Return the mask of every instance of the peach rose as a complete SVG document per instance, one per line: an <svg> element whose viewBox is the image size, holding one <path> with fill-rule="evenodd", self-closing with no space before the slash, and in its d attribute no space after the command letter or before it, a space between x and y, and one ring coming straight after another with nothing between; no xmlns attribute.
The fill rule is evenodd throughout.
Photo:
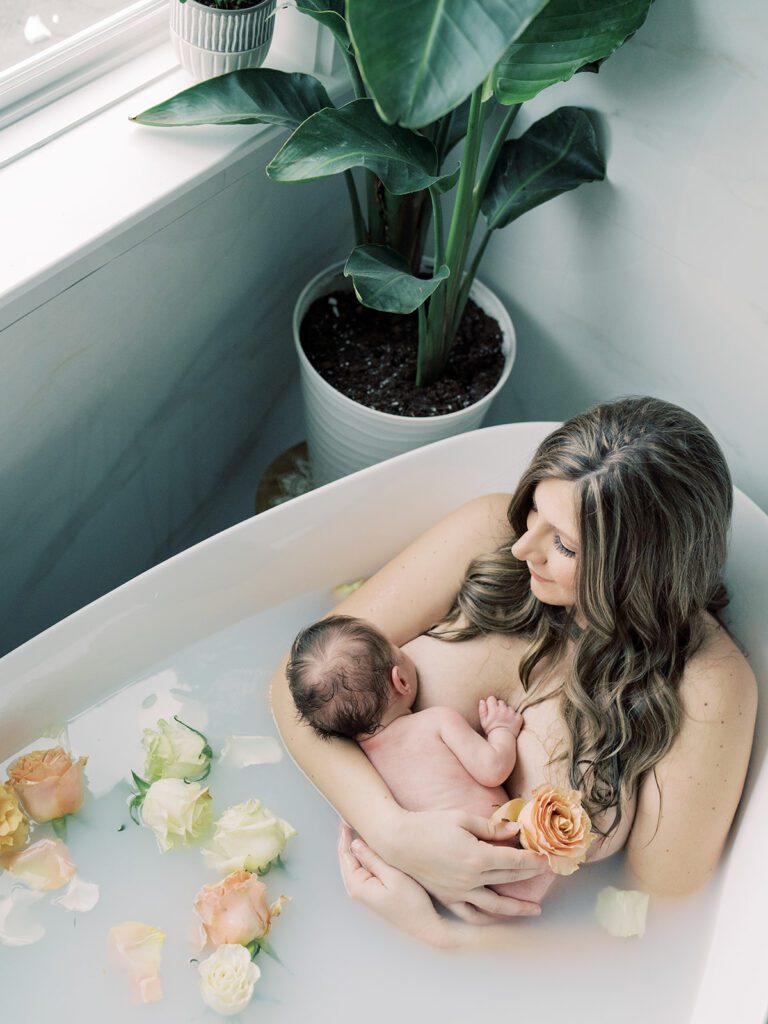
<svg viewBox="0 0 768 1024"><path fill-rule="evenodd" d="M578 791L561 789L550 785L542 785L533 790L533 799L524 805L518 814L517 821L520 826L520 838L522 846L531 851L545 855L551 869L555 874L564 876L572 874L585 859L589 848L596 836L591 830L591 820L581 805L581 795Z"/></svg>
<svg viewBox="0 0 768 1024"><path fill-rule="evenodd" d="M77 811L83 803L84 791L82 770L87 761L86 756L73 761L70 755L61 747L34 751L17 759L8 768L9 781L30 817L39 822L49 821Z"/></svg>
<svg viewBox="0 0 768 1024"><path fill-rule="evenodd" d="M230 874L218 883L205 886L201 889L194 901L194 909L201 921L207 937L213 945L232 944L246 945L254 939L263 939L269 931L272 919L280 914L285 899L282 895L270 906L267 901L267 888L254 874L241 870Z"/></svg>
<svg viewBox="0 0 768 1024"><path fill-rule="evenodd" d="M28 821L21 809L16 794L9 785L0 785L0 857L16 852L25 845L28 835Z"/></svg>

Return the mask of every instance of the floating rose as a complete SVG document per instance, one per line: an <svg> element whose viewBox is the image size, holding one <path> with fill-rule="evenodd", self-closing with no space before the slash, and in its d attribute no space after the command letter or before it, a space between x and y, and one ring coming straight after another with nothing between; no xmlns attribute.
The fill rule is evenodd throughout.
<svg viewBox="0 0 768 1024"><path fill-rule="evenodd" d="M146 753L145 774L148 780L153 781L165 778L174 778L200 782L209 775L213 752L205 736L174 716L171 723L164 719L158 721L156 730L144 729L142 744Z"/></svg>
<svg viewBox="0 0 768 1024"><path fill-rule="evenodd" d="M163 998L160 976L160 967L162 947L166 937L164 933L149 925L140 922L128 921L111 928L108 934L108 945L111 961L127 972L131 980L134 1000L139 1003L155 1002Z"/></svg>
<svg viewBox="0 0 768 1024"><path fill-rule="evenodd" d="M296 830L286 821L277 817L258 800L250 800L227 809L217 821L212 845L202 851L207 864L225 874L237 871L257 871L263 874L282 853L288 839L296 835Z"/></svg>
<svg viewBox="0 0 768 1024"><path fill-rule="evenodd" d="M145 789L141 806L141 818L143 823L154 831L161 852L166 852L175 846L201 838L208 830L212 821L211 796L208 789L196 783L186 783L180 779L160 779Z"/></svg>
<svg viewBox="0 0 768 1024"><path fill-rule="evenodd" d="M520 841L524 848L546 856L551 869L555 874L563 876L572 874L585 859L590 846L596 837L591 830L591 820L581 805L581 794L574 790L564 790L547 784L533 789L533 799L524 805L519 797L499 807L490 820L497 821L517 821L520 826Z"/></svg>
<svg viewBox="0 0 768 1024"><path fill-rule="evenodd" d="M69 855L69 851L63 842L57 839L42 839L23 850L5 859L4 866L10 873L32 888L39 890L54 890L62 887L74 877L76 869Z"/></svg>
<svg viewBox="0 0 768 1024"><path fill-rule="evenodd" d="M51 749L34 751L19 758L8 767L9 782L30 817L39 822L47 822L77 811L83 803L84 790L82 769L87 762L86 756L75 761L61 746Z"/></svg>
<svg viewBox="0 0 768 1024"><path fill-rule="evenodd" d="M268 933L273 919L280 914L285 899L282 895L270 907L268 903L266 886L254 875L246 871L235 871L218 883L205 886L201 889L194 901L194 909L201 920L208 939L213 945L230 944L246 945L254 940L263 940Z"/></svg>
<svg viewBox="0 0 768 1024"><path fill-rule="evenodd" d="M201 993L203 1000L209 1008L222 1015L232 1015L238 1013L248 1005L252 996L254 987L260 976L260 970L251 960L251 956L243 946L238 944L224 944L198 966L201 982Z"/></svg>
<svg viewBox="0 0 768 1024"><path fill-rule="evenodd" d="M20 807L17 795L9 785L0 785L0 865L3 856L13 853L23 847L27 840L28 834L28 821Z"/></svg>

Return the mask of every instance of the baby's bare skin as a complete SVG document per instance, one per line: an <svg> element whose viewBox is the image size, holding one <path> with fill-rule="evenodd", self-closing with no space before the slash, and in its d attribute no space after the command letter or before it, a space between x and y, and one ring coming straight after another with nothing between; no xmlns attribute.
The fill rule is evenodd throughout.
<svg viewBox="0 0 768 1024"><path fill-rule="evenodd" d="M480 736L460 713L448 707L431 707L415 713L403 714L371 737L360 741L360 745L389 788L397 802L405 809L415 811L460 808L488 817L510 798L501 783L509 777L516 762L516 739L522 726L522 716L496 697L490 696L478 702L478 715L485 737ZM539 902L554 881L554 875L549 871L532 879L493 887L500 894Z"/></svg>
<svg viewBox="0 0 768 1024"><path fill-rule="evenodd" d="M360 744L400 805L407 810L448 809L460 807L488 817L509 798L501 785L510 775L516 760L516 739L522 725L522 717L503 701L490 697L479 702L478 713L486 738L480 736L458 712L446 707L434 707L415 713L404 714Z"/></svg>

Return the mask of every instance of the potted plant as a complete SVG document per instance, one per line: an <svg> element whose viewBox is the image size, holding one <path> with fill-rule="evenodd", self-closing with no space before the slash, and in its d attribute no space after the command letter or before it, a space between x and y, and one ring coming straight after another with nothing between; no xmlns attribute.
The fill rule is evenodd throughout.
<svg viewBox="0 0 768 1024"><path fill-rule="evenodd" d="M357 313L403 317L402 323L383 328L384 334L414 333L414 394L434 390L439 399L461 340L480 263L492 234L533 208L569 190L604 177L604 164L588 114L577 107L563 107L540 119L515 139L509 137L522 103L580 70L593 70L642 25L653 0L441 0L385 0L296 0L297 8L332 31L349 73L354 98L337 109L314 76L265 69L233 73L191 88L133 118L147 125L272 123L293 132L266 169L272 179L284 182L308 181L338 173L345 177L356 243L342 270L353 283ZM479 425L483 403L448 413L432 400L427 416L399 415L367 407L334 390L323 377L341 363L332 340L325 367L315 351L311 366L304 350L313 348L296 321L313 467L318 483L443 436ZM324 272L313 285L325 306L324 330L342 316L341 301ZM504 343L508 373L515 341L509 323ZM363 367L354 364L348 376L365 393ZM374 361L370 371L374 379L393 375ZM297 322L310 304L306 291L297 307ZM434 257L428 267L422 257L429 236ZM417 431L411 440L402 440L405 431Z"/></svg>
<svg viewBox="0 0 768 1024"><path fill-rule="evenodd" d="M169 9L170 33L174 51L182 66L200 81L244 68L258 68L266 58L273 36L276 0L170 0Z"/></svg>

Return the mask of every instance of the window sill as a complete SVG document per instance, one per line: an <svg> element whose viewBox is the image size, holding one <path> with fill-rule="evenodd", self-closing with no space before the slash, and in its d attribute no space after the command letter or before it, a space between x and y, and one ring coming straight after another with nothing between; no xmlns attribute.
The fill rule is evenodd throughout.
<svg viewBox="0 0 768 1024"><path fill-rule="evenodd" d="M282 132L270 126L197 127L162 130L137 126L128 117L192 85L190 77L178 65L167 41L54 104L4 131L3 144L13 144L20 153L0 166L0 193L5 197L3 219L3 258L0 262L0 330L127 249L185 211L177 202L195 190L189 208L202 201L199 187L208 184L212 193L240 176L236 165ZM304 70L311 65L305 53L292 56L284 45L272 49L266 65L287 70ZM334 97L341 94L344 87L342 76L318 75ZM85 101L88 112L79 116L77 106Z"/></svg>

